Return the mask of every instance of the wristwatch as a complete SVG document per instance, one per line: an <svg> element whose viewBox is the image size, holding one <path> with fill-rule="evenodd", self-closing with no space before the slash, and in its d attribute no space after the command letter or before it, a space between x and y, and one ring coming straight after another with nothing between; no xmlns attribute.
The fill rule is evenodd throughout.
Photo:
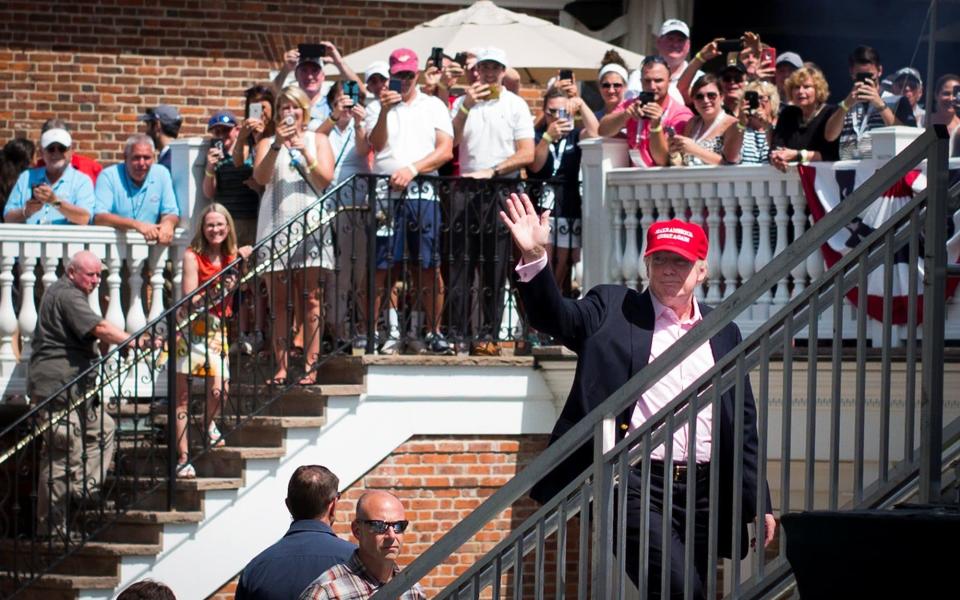
<svg viewBox="0 0 960 600"><path fill-rule="evenodd" d="M62 201L58 198L55 197L54 201L50 203L53 207L58 208L60 208L62 204Z"/></svg>
<svg viewBox="0 0 960 600"><path fill-rule="evenodd" d="M274 151L279 152L282 147L282 145L278 143L275 143L270 146L270 150Z"/></svg>
<svg viewBox="0 0 960 600"><path fill-rule="evenodd" d="M495 178L500 176L500 175L498 166L494 166L492 169L493 174L491 176Z"/></svg>

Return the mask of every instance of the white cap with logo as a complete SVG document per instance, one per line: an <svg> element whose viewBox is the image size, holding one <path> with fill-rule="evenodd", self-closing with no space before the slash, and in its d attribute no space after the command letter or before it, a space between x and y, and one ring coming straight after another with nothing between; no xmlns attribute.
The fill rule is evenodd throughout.
<svg viewBox="0 0 960 600"><path fill-rule="evenodd" d="M660 37L672 32L678 32L689 38L690 34L689 26L684 21L677 19L668 19L661 24L660 33Z"/></svg>
<svg viewBox="0 0 960 600"><path fill-rule="evenodd" d="M505 69L509 67L507 60L505 51L499 48L493 47L488 47L486 48L478 49L477 56L476 58L478 63L486 61L495 62L502 65Z"/></svg>
<svg viewBox="0 0 960 600"><path fill-rule="evenodd" d="M389 70L389 64L385 61L375 61L368 66L365 72L364 79L365 83L374 75L379 75L388 80L390 79Z"/></svg>

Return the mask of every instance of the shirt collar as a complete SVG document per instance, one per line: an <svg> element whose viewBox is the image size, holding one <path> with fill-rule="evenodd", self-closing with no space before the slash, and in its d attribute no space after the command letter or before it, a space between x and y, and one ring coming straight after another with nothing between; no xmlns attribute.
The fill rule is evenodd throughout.
<svg viewBox="0 0 960 600"><path fill-rule="evenodd" d="M303 531L311 531L325 533L334 534L333 530L327 523L313 519L300 519L292 522L286 535Z"/></svg>
<svg viewBox="0 0 960 600"><path fill-rule="evenodd" d="M387 582L382 582L368 571L359 556L359 548L353 552L348 563L349 567L356 575L369 581L377 587L383 586ZM398 565L394 564L393 572L394 576L399 573L400 569Z"/></svg>
<svg viewBox="0 0 960 600"><path fill-rule="evenodd" d="M671 321L680 323L682 325L695 324L702 320L702 316L696 296L692 298L693 308L693 313L691 317L682 321L679 319L674 311L659 301L651 291L650 296L653 305L655 318L657 320L663 318Z"/></svg>

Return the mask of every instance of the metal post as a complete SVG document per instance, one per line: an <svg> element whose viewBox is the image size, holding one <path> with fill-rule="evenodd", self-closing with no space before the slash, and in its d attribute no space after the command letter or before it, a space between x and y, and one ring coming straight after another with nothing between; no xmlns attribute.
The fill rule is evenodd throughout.
<svg viewBox="0 0 960 600"><path fill-rule="evenodd" d="M926 86L931 86L925 91L926 97L926 118L928 122L934 111L934 99L936 91L933 87L936 81L935 56L935 48L936 44L935 36L937 28L938 12L938 4L937 0L931 0L930 11L928 43L928 57Z"/></svg>
<svg viewBox="0 0 960 600"><path fill-rule="evenodd" d="M367 325L366 338L367 338L365 354L376 354L376 325L378 315L374 314L376 303L376 246L377 218L376 177L355 175L355 178L363 177L367 185L367 202L368 206L366 227L367 237L366 241L367 247L367 266L366 270L367 278L366 282L367 294L367 309L366 313Z"/></svg>
<svg viewBox="0 0 960 600"><path fill-rule="evenodd" d="M176 360L177 310L169 310L166 318L167 332L167 342L169 357L166 365L167 373L167 459L168 464L167 475L167 511L173 511L175 502L175 490L177 478L177 466L178 456L176 427L177 385Z"/></svg>
<svg viewBox="0 0 960 600"><path fill-rule="evenodd" d="M930 146L927 162L928 193L924 237L923 327L920 444L919 502L924 503L936 502L940 495L942 459L941 455L942 439L944 384L943 370L946 262L946 213L948 180L947 155L949 138L945 125L934 125L937 140Z"/></svg>

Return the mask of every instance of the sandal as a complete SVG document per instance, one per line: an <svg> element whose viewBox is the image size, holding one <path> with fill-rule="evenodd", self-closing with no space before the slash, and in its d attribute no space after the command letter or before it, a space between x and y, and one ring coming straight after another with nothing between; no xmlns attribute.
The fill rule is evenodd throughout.
<svg viewBox="0 0 960 600"><path fill-rule="evenodd" d="M196 471L192 464L188 462L183 463L178 463L176 469L178 478L193 479L197 477Z"/></svg>
<svg viewBox="0 0 960 600"><path fill-rule="evenodd" d="M223 447L225 443L223 436L217 427L216 423L212 422L208 428L208 438L210 447Z"/></svg>

